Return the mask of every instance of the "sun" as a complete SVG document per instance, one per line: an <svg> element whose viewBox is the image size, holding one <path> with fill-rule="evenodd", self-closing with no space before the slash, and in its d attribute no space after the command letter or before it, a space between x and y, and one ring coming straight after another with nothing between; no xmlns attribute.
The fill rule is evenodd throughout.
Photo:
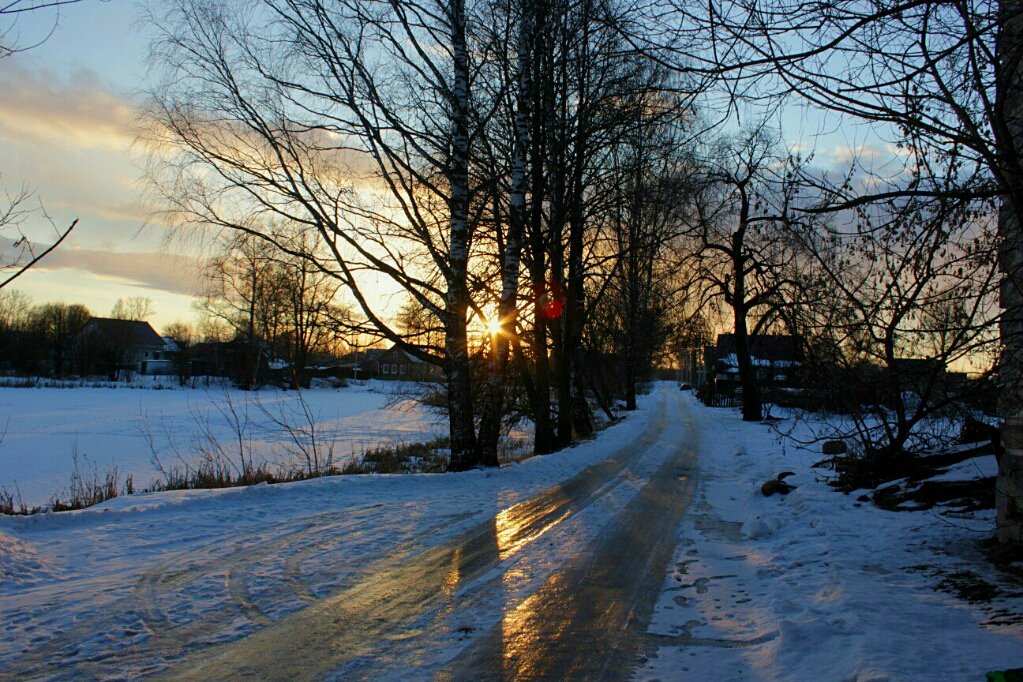
<svg viewBox="0 0 1023 682"><path fill-rule="evenodd" d="M500 318L495 316L495 317L486 320L485 323L486 328L489 334L495 335L501 332L501 323Z"/></svg>

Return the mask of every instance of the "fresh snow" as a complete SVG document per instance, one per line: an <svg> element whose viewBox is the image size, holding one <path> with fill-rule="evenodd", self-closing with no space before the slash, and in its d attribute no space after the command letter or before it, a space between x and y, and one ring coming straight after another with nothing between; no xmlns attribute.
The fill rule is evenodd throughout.
<svg viewBox="0 0 1023 682"><path fill-rule="evenodd" d="M334 440L338 463L377 445L428 440L447 433L443 416L401 398L411 386L395 382L371 381L341 389L315 388L300 392L268 389L253 392L218 386L194 389L174 387L173 383L159 390L118 387L30 388L0 387L0 486L29 506L44 504L68 487L78 453L78 471L90 480L116 470L122 485L129 475L138 490L161 478L145 435L147 428L162 465L168 469L194 463L196 441L203 441L205 428L231 452L240 430L255 463L292 464L288 433L275 420L302 429L309 429L301 400L307 404L320 440Z"/></svg>
<svg viewBox="0 0 1023 682"><path fill-rule="evenodd" d="M156 673L213 644L234 641L319 599L338 594L379 569L446 540L637 442L663 403L669 411L685 409L700 432L688 435L683 419L674 419L628 473L581 511L505 557L494 570L466 587L460 608L444 616L440 627L420 633L430 654L412 670L394 658L379 679L430 679L472 641L472 633L486 632L539 587L565 560L588 546L640 490L646 478L690 436L698 438L697 494L678 531L678 547L650 626L651 656L636 673L635 680L826 680L981 679L987 670L1023 666L1023 624L996 624L1023 611L1023 598L999 597L987 604L971 604L936 587L946 575L970 571L998 583L975 546L993 524L991 513L953 519L926 512L886 512L830 489L812 465L821 455L783 443L767 425L743 423L733 410L707 408L665 382L621 423L566 451L494 469L443 475L333 477L281 485L210 491L179 491L121 497L79 512L0 518L0 670L19 678L96 679L136 678ZM799 487L787 497L762 497L759 485L784 469L797 472L787 480ZM340 403L377 400L373 391L325 393ZM354 425L388 418L367 409ZM73 401L73 390L54 397Z"/></svg>

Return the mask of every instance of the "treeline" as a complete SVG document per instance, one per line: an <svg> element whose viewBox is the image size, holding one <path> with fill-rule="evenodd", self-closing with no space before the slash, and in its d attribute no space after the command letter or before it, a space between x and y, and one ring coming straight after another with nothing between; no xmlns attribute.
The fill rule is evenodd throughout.
<svg viewBox="0 0 1023 682"><path fill-rule="evenodd" d="M80 304L56 303L32 304L29 298L17 290L1 290L0 295L0 369L25 375L62 376L73 374L83 374L84 365L88 360L79 350L81 332L92 316L88 308Z"/></svg>
<svg viewBox="0 0 1023 682"><path fill-rule="evenodd" d="M323 313L444 370L453 469L496 464L497 442L509 419L524 414L534 423L536 452L547 453L593 432L592 404L610 411L617 399L632 409L637 389L661 356L703 346L715 325L734 330L745 419L761 419L762 408L749 339L778 330L798 336L821 379L836 384L880 375L891 393L902 395L899 361L912 358L992 372L997 346L995 199L1000 194L983 141L953 137L946 118L967 115L982 97L958 81L942 90L949 106L936 113L923 93L863 85L862 92L886 99L880 109L841 100L842 75L827 72L828 44L789 58L754 3L705 8L667 2L466 0L263 0L240 14L232 3L179 0L153 12L155 68L161 78L148 110L151 187L183 230L218 231L233 253L223 268L251 263L214 297L231 301L235 332L270 339L273 327L250 294L262 286L250 250L306 270L314 281L286 284L285 291L322 291L350 302L350 310ZM893 165L881 171L855 157L831 173L781 144L768 116L782 96L814 94L821 105L883 123ZM902 402L868 407L885 426L882 449L899 450L926 411ZM900 68L917 58L941 76L960 68L953 45L930 62L912 50L885 67ZM723 134L721 123L742 107L759 123ZM873 28L884 26L884 11L870 16L868 3L857 10ZM849 47L868 64L875 58L866 39ZM789 27L807 41L817 40L811 23ZM874 71L866 68L844 74L858 83ZM809 72L818 78L803 91L794 85ZM720 18L730 42L714 31ZM988 70L974 82L989 87Z"/></svg>

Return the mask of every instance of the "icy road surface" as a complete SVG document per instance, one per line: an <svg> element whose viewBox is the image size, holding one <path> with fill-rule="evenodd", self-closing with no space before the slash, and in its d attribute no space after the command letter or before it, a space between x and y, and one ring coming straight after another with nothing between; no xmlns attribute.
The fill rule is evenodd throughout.
<svg viewBox="0 0 1023 682"><path fill-rule="evenodd" d="M689 415L693 408L667 383L646 399L641 410L581 447L494 471L441 476L351 477L229 491L168 493L119 499L83 512L0 522L0 677L89 680L155 677L159 679L622 679L634 666L674 548L676 530L693 491L692 472L695 444Z"/></svg>

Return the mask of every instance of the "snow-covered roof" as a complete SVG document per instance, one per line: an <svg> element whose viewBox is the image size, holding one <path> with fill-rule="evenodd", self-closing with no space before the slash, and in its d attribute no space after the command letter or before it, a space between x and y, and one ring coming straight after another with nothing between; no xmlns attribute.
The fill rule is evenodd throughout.
<svg viewBox="0 0 1023 682"><path fill-rule="evenodd" d="M797 367L802 364L796 360L771 360L754 356L751 359L753 365L757 367L771 367L775 368L792 367ZM738 357L734 352L725 356L718 358L718 362L728 367L734 368L738 368Z"/></svg>

